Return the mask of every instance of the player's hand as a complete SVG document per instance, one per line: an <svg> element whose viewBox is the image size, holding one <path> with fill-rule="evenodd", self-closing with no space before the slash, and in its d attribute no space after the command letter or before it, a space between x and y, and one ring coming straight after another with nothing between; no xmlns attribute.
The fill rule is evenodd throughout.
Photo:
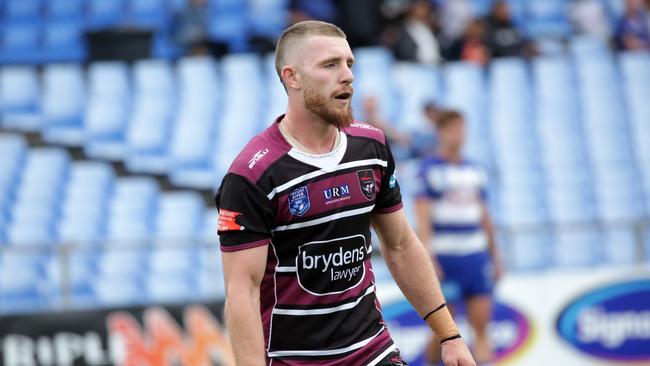
<svg viewBox="0 0 650 366"><path fill-rule="evenodd" d="M476 366L476 362L474 360L469 350L461 338L445 341L442 345L442 360L445 366Z"/></svg>

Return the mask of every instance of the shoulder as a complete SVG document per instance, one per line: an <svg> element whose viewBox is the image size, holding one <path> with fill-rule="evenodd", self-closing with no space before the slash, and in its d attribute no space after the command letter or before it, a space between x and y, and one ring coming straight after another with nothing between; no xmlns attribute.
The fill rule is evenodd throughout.
<svg viewBox="0 0 650 366"><path fill-rule="evenodd" d="M367 123L359 121L354 121L350 126L345 128L344 131L348 136L355 137L369 138L384 145L386 144L386 139L384 133L381 129L375 127Z"/></svg>
<svg viewBox="0 0 650 366"><path fill-rule="evenodd" d="M289 151L289 147L277 143L274 139L270 128L252 138L240 152L233 161L228 172L242 176L252 183L256 183L261 176L272 166L272 164L283 156Z"/></svg>

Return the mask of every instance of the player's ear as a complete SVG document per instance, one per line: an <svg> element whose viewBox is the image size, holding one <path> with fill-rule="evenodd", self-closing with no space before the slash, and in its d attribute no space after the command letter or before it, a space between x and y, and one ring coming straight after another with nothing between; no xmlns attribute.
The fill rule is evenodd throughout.
<svg viewBox="0 0 650 366"><path fill-rule="evenodd" d="M301 84L300 77L296 69L290 66L284 66L281 71L282 80L283 80L287 88L298 90L301 88Z"/></svg>

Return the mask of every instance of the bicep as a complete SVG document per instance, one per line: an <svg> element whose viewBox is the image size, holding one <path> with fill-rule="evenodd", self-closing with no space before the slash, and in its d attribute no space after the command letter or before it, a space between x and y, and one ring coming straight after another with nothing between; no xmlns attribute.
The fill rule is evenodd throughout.
<svg viewBox="0 0 650 366"><path fill-rule="evenodd" d="M268 252L268 245L265 245L243 250L230 252L222 252L222 258L224 277L227 292L232 288L246 289L247 288L253 290L260 287L264 274Z"/></svg>

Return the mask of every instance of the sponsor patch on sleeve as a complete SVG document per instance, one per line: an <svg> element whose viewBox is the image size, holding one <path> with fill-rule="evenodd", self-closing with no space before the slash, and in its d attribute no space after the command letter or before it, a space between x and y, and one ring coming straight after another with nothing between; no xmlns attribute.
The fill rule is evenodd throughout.
<svg viewBox="0 0 650 366"><path fill-rule="evenodd" d="M244 226L240 225L236 222L236 218L242 214L238 212L223 209L219 209L218 226L218 231L238 231L246 229Z"/></svg>

